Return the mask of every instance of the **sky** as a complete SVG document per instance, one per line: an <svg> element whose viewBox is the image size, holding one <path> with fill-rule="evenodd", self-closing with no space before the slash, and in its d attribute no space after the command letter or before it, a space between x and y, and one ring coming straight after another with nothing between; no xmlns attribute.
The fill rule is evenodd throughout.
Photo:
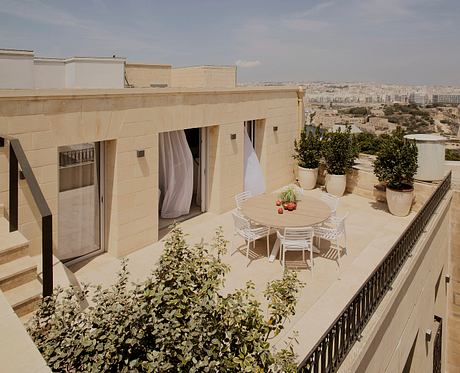
<svg viewBox="0 0 460 373"><path fill-rule="evenodd" d="M238 82L275 81L370 81L394 84L425 84L460 85L460 0L269 0L164 0L0 0L0 48L32 49L38 57L99 56L122 56L133 62L168 63L174 67L209 64L238 65Z"/></svg>

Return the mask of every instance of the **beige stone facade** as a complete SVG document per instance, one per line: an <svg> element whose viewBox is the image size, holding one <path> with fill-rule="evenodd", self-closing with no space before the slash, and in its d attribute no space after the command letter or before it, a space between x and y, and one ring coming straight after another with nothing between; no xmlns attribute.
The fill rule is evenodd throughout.
<svg viewBox="0 0 460 373"><path fill-rule="evenodd" d="M293 181L292 145L299 126L299 105L303 105L296 88L238 89L207 90L201 89L177 90L170 89L91 91L7 91L0 93L0 133L16 137L20 140L52 211L54 220L54 241L57 245L58 198L58 146L101 141L106 142L106 206L106 250L116 256L122 256L156 241L158 233L158 133L197 127L209 129L208 211L219 213L232 209L234 195L243 190L244 120L258 119L262 123L260 161L265 174L267 189L272 190ZM20 180L19 217L20 230L30 241L30 252L34 255L41 253L41 231L37 212L25 181ZM8 205L8 177L7 148L1 148L1 167L0 202ZM137 158L136 149L145 149L145 157ZM236 134L236 140L231 139L231 134ZM275 125L279 131L272 130Z"/></svg>
<svg viewBox="0 0 460 373"><path fill-rule="evenodd" d="M171 85L175 87L202 88L209 88L213 87L222 88L232 88L236 86L236 66L190 66L192 67L173 68L171 71Z"/></svg>
<svg viewBox="0 0 460 373"><path fill-rule="evenodd" d="M171 86L171 65L161 64L133 63L125 63L126 85L137 88L146 88L162 86L168 87Z"/></svg>

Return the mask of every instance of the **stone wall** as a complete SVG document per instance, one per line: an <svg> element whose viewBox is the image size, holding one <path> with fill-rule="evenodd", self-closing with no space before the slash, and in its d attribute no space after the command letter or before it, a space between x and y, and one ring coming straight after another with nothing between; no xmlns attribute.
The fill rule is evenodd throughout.
<svg viewBox="0 0 460 373"><path fill-rule="evenodd" d="M171 71L171 87L178 87L201 88L210 88L214 87L223 88L232 88L236 86L236 66L191 66L193 67L173 68Z"/></svg>
<svg viewBox="0 0 460 373"><path fill-rule="evenodd" d="M155 86L159 86L163 85L167 87L171 86L171 65L156 64L134 63L126 63L125 68L127 83L128 85L133 87L140 88L146 87L149 88L153 85Z"/></svg>
<svg viewBox="0 0 460 373"><path fill-rule="evenodd" d="M0 92L0 133L19 138L53 214L54 242L57 246L58 208L58 146L101 141L107 141L106 160L106 236L107 250L114 255L122 256L157 240L158 230L158 133L196 127L208 127L210 148L208 173L209 211L220 213L234 208L234 195L243 190L243 129L245 120L260 119L264 124L261 160L268 190L273 190L293 181L293 143L298 127L298 88L246 88L242 89L202 90L141 89L94 91L34 91ZM34 255L41 253L41 232L39 216L25 181L21 179L19 197L19 229L30 241L30 253ZM0 159L0 203L8 204L8 175L7 150L3 148ZM145 149L145 157L137 158L136 149ZM231 134L237 134L235 141L231 139ZM272 131L275 125L279 131Z"/></svg>

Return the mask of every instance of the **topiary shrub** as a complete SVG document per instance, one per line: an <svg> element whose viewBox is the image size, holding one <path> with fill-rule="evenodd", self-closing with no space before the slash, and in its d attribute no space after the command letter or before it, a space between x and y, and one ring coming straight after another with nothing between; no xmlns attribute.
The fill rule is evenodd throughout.
<svg viewBox="0 0 460 373"><path fill-rule="evenodd" d="M316 127L315 131L306 133L305 129L302 130L300 136L299 140L295 140L294 143L295 155L294 153L293 158L297 160L299 166L303 168L312 169L318 168L320 162L321 156L321 151L322 143L320 129L319 127Z"/></svg>
<svg viewBox="0 0 460 373"><path fill-rule="evenodd" d="M52 370L58 372L276 372L280 371L295 372L296 367L292 345L276 352L270 348L270 339L280 333L287 318L294 314L297 294L300 285L295 272L286 271L282 279L269 283L264 294L268 301L268 312L263 312L253 294L254 283L248 282L245 288L223 295L222 290L229 267L221 261L221 256L225 253L227 244L220 228L211 246L201 243L194 246L188 245L180 228L175 227L165 245L165 250L155 270L145 282L135 285L128 285L127 264L124 260L117 282L108 289L96 288L90 308L81 309L81 299L89 295L89 289L86 285L80 292L73 288L65 290L56 290L52 296L45 299L29 326L29 333Z"/></svg>
<svg viewBox="0 0 460 373"><path fill-rule="evenodd" d="M374 162L374 173L380 182L384 182L390 189L401 190L412 189L415 174L417 170L417 148L415 142L404 138L405 132L401 127L397 127L390 136L383 138L381 147Z"/></svg>
<svg viewBox="0 0 460 373"><path fill-rule="evenodd" d="M359 150L356 142L354 138L351 134L351 127L347 126L345 131L342 131L340 127L335 133L331 131L326 133L324 142L323 140L322 154L324 158L327 172L332 175L344 175L352 168L354 161L359 155Z"/></svg>

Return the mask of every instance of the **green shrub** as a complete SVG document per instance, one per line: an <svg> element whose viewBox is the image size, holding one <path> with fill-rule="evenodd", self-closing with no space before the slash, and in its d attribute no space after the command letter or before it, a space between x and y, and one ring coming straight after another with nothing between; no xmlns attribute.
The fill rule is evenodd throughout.
<svg viewBox="0 0 460 373"><path fill-rule="evenodd" d="M373 155L377 154L377 153L380 148L382 141L382 137L376 135L372 133L365 132L361 132L354 135L359 151L360 152Z"/></svg>
<svg viewBox="0 0 460 373"><path fill-rule="evenodd" d="M282 330L285 320L295 313L296 297L300 284L295 272L286 271L283 278L269 283L264 294L268 301L268 311L263 313L253 295L254 284L248 282L245 288L223 295L222 289L229 267L221 261L221 256L225 253L227 244L220 228L211 246L201 243L192 247L186 243L181 229L175 227L165 245L165 250L155 270L145 282L135 285L128 285L127 263L123 262L117 282L109 289L96 288L91 307L81 310L80 301L89 294L89 288L85 286L81 292L71 288L65 291L57 289L52 296L45 299L29 326L29 333L53 371L60 372L267 372L281 371L295 372L294 353L290 344L284 349L274 352L270 347L270 339Z"/></svg>
<svg viewBox="0 0 460 373"><path fill-rule="evenodd" d="M348 125L345 131L341 131L340 127L336 132L329 131L325 134L325 138L323 142L322 153L326 165L326 169L329 174L339 175L343 175L352 168L354 161L358 156L359 152L355 139L351 134L351 127Z"/></svg>
<svg viewBox="0 0 460 373"><path fill-rule="evenodd" d="M452 161L460 161L460 149L446 149L445 154L445 160Z"/></svg>
<svg viewBox="0 0 460 373"><path fill-rule="evenodd" d="M314 134L311 130L307 135L306 130L302 130L299 140L295 140L294 143L295 155L294 153L293 158L297 160L299 166L305 168L311 168L313 169L318 167L320 162L321 156L321 145L322 143L321 138L320 127L316 127Z"/></svg>
<svg viewBox="0 0 460 373"><path fill-rule="evenodd" d="M391 189L402 190L412 186L415 174L417 170L417 148L415 142L404 138L405 132L401 127L397 127L397 129L393 131L391 135L383 139L381 148L377 154L377 157L374 163L374 173L380 182L385 182Z"/></svg>

